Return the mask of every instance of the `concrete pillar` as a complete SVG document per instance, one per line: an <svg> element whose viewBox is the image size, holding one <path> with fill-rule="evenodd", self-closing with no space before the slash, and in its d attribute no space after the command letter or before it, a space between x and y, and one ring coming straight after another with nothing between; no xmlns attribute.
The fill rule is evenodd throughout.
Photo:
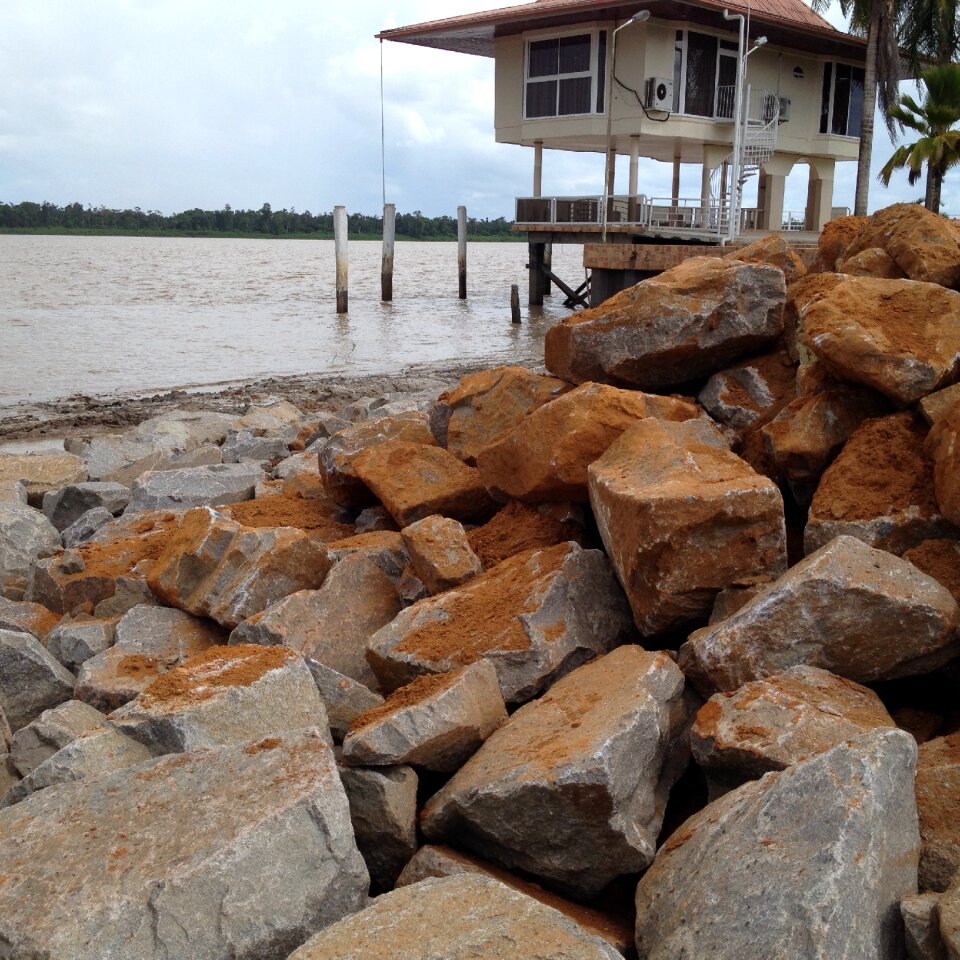
<svg viewBox="0 0 960 960"><path fill-rule="evenodd" d="M705 228L708 224L710 207L711 193L710 187L711 183L712 169L705 160L702 166L701 187L701 202L700 225Z"/></svg>
<svg viewBox="0 0 960 960"><path fill-rule="evenodd" d="M806 230L820 231L831 218L833 197L833 179L834 165L833 161L818 161L810 163L805 224Z"/></svg>
<svg viewBox="0 0 960 960"><path fill-rule="evenodd" d="M534 162L533 185L532 196L538 198L542 196L542 163L543 145L542 141L535 141L534 146Z"/></svg>
<svg viewBox="0 0 960 960"><path fill-rule="evenodd" d="M674 156L673 164L672 183L671 192L671 196L674 200L679 197L680 185L680 174L681 170L680 163L681 163L679 154Z"/></svg>
<svg viewBox="0 0 960 960"><path fill-rule="evenodd" d="M781 174L769 174L765 175L767 180L763 210L763 220L765 229L776 232L782 229L784 207L785 181L786 177Z"/></svg>
<svg viewBox="0 0 960 960"><path fill-rule="evenodd" d="M628 219L632 222L637 220L638 210L637 200L638 190L639 136L631 136L630 151L629 180L628 195L629 193L628 210Z"/></svg>

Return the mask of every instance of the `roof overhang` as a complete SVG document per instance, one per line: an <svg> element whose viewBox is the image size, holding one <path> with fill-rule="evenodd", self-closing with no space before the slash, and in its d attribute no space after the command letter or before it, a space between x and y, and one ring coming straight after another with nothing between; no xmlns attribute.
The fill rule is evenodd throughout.
<svg viewBox="0 0 960 960"><path fill-rule="evenodd" d="M493 58L495 39L519 34L529 30L562 27L593 20L625 20L641 9L648 9L654 17L729 29L733 26L723 18L723 10L747 14L746 4L716 0L548 0L534 0L534 2L382 31L376 38ZM811 21L803 22L776 13L777 6L773 3L770 10L751 9L751 35L765 34L771 44L821 55L863 61L866 56L866 40L837 30L811 13Z"/></svg>

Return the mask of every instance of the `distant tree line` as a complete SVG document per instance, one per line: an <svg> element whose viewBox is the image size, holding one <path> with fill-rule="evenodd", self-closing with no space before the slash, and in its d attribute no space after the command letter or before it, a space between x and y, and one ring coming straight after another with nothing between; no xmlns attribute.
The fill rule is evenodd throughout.
<svg viewBox="0 0 960 960"><path fill-rule="evenodd" d="M273 236L313 236L319 238L333 237L333 212L314 214L309 211L298 212L294 209L273 210L267 202L258 210L234 210L229 204L216 211L193 209L170 215L138 208L121 210L72 203L62 207L51 203L25 202L14 204L0 202L0 230L28 230L42 232L84 232L204 235L224 235L247 234ZM450 216L428 217L417 211L396 214L396 233L399 238L430 240L456 238L456 219ZM495 239L513 239L517 236L511 233L512 222L500 217L492 220L469 218L468 234L474 238ZM353 213L349 215L349 233L354 238L379 238L382 230L382 216Z"/></svg>

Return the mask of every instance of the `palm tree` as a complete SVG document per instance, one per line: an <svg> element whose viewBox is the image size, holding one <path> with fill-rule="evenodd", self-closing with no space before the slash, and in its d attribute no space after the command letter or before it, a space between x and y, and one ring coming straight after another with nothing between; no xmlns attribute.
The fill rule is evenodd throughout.
<svg viewBox="0 0 960 960"><path fill-rule="evenodd" d="M894 131L893 121L889 120L889 112L896 101L899 93L900 56L897 41L897 14L895 0L840 0L841 11L850 19L852 32L868 35L864 85L864 104L860 135L854 214L867 215L875 108L878 98L887 120L887 124L892 136ZM812 0L811 7L820 14L829 6L830 0Z"/></svg>
<svg viewBox="0 0 960 960"><path fill-rule="evenodd" d="M908 60L915 71L919 71L923 62L942 64L949 63L960 55L960 23L958 19L959 10L957 0L910 0L902 4L902 19L900 33L900 43Z"/></svg>
<svg viewBox="0 0 960 960"><path fill-rule="evenodd" d="M920 177L925 163L927 172L924 206L935 212L939 212L942 182L948 168L960 164L960 131L951 128L960 121L960 64L947 64L924 71L921 76L925 91L923 101L919 106L910 95L902 95L889 112L888 117L903 127L907 127L920 134L916 142L899 146L877 176L886 187L893 173L907 167L909 184L914 185Z"/></svg>

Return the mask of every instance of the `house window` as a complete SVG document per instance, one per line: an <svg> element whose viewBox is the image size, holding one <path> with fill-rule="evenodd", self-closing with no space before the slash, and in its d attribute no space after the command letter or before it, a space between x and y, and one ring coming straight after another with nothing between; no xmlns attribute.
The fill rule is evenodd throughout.
<svg viewBox="0 0 960 960"><path fill-rule="evenodd" d="M599 113L604 111L604 81L606 65L606 30L530 41L527 46L525 94L525 118L530 119Z"/></svg>
<svg viewBox="0 0 960 960"><path fill-rule="evenodd" d="M821 102L820 133L830 133L835 135L859 137L864 107L864 70L847 64L826 62L824 68Z"/></svg>
<svg viewBox="0 0 960 960"><path fill-rule="evenodd" d="M715 36L687 30L677 30L674 49L674 111L688 115L732 119L738 49L737 44Z"/></svg>

